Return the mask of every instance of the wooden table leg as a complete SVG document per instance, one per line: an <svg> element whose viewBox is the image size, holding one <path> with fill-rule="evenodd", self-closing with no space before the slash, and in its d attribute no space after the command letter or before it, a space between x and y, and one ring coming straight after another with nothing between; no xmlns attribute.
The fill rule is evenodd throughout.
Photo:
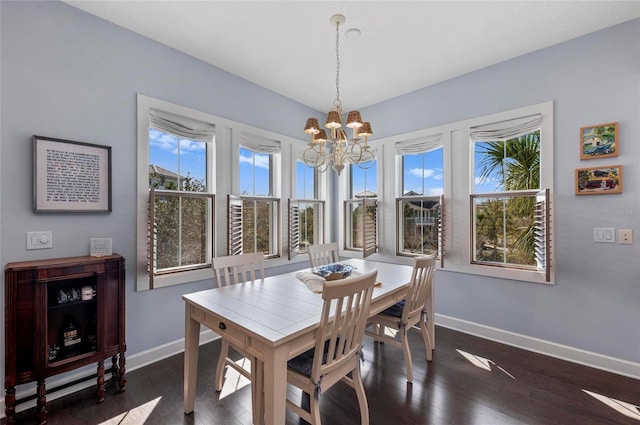
<svg viewBox="0 0 640 425"><path fill-rule="evenodd" d="M252 395L252 405L253 425L262 425L264 421L264 417L265 413L264 408L264 387L263 364L261 360L253 356L251 365L252 375L251 389Z"/></svg>
<svg viewBox="0 0 640 425"><path fill-rule="evenodd" d="M274 351L268 350L265 353L265 357L263 366L264 384L264 389L263 396L265 412L265 425L281 425L285 423L286 411L287 360L288 347L286 344L278 347Z"/></svg>
<svg viewBox="0 0 640 425"><path fill-rule="evenodd" d="M186 414L193 413L195 401L195 391L196 385L199 344L200 323L191 318L191 305L186 302L185 315L185 341L184 364L184 411Z"/></svg>

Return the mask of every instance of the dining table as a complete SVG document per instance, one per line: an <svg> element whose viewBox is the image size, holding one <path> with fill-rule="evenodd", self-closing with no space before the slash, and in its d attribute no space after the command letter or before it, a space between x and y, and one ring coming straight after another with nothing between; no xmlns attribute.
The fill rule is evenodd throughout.
<svg viewBox="0 0 640 425"><path fill-rule="evenodd" d="M287 361L313 347L315 342L323 304L321 294L311 291L300 278L300 272L295 271L263 278L255 281L200 291L183 295L185 306L184 404L184 412L188 414L194 411L200 329L201 324L214 331L244 354L253 357L255 368L252 383L252 412L254 425L281 425L285 423L286 407ZM404 299L412 272L412 266L359 259L346 259L338 263L353 266L353 274L366 273L376 268L378 272L370 306L370 317Z"/></svg>

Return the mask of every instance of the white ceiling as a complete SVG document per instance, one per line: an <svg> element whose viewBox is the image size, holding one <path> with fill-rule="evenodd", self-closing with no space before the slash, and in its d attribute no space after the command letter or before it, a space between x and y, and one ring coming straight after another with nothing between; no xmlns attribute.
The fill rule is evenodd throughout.
<svg viewBox="0 0 640 425"><path fill-rule="evenodd" d="M63 0L68 4L141 34L318 110L329 110L335 97L335 27L328 21L333 14L340 13L348 18L340 33L340 95L345 111L360 108L607 27L640 17L640 1L285 1L192 1L188 0L150 1L91 1ZM359 27L362 36L357 40L346 39L343 31Z"/></svg>

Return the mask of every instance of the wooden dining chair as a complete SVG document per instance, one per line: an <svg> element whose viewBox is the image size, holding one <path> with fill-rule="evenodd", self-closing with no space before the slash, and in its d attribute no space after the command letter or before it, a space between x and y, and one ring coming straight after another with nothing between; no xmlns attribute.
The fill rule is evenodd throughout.
<svg viewBox="0 0 640 425"><path fill-rule="evenodd" d="M335 263L339 261L338 244L334 242L329 243L314 245L310 245L307 247L311 268L314 268L323 265Z"/></svg>
<svg viewBox="0 0 640 425"><path fill-rule="evenodd" d="M407 376L407 381L411 383L413 379L412 358L408 341L407 332L419 323L420 329L425 345L427 361L431 361L433 347L430 334L427 328L426 320L433 320L433 311L426 312L426 304L431 294L436 265L437 253L430 256L418 257L414 258L414 265L411 279L405 299L369 319L368 326L375 326L375 332L366 331L367 335L373 336L375 342L386 342L403 349L405 360ZM398 330L394 337L385 332L386 327Z"/></svg>
<svg viewBox="0 0 640 425"><path fill-rule="evenodd" d="M218 257L212 258L212 265L218 287L222 287L247 282L252 282L264 278L264 254L261 252L228 256ZM251 381L252 386L256 386L255 376L256 366L256 357L250 356L238 347L232 345L232 348L250 360L251 364L251 371L249 371L233 360L229 356L229 343L226 338L222 338L220 355L218 359L216 371L216 391L221 391L223 386L225 366L230 366Z"/></svg>
<svg viewBox="0 0 640 425"><path fill-rule="evenodd" d="M287 398L287 407L312 425L321 425L319 402L321 394L339 381L345 382L355 389L360 409L361 425L369 424L369 414L367 401L360 371L361 350L373 289L377 275L377 270L352 278L333 281L328 281L323 284L323 307L316 338L315 347L288 361L287 379L289 384L296 386L309 396L309 412Z"/></svg>

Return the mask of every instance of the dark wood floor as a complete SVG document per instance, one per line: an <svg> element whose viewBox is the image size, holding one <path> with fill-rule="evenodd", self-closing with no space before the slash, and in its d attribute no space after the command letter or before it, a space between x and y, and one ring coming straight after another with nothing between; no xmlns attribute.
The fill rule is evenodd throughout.
<svg viewBox="0 0 640 425"><path fill-rule="evenodd" d="M640 381L573 364L438 327L437 344L432 363L427 364L419 331L410 332L414 363L414 384L406 384L402 351L388 345L377 345L366 337L363 376L370 408L371 424L380 425L457 425L478 424L482 425L549 424L572 425L640 424L639 420L626 417L586 393L582 389L640 406ZM201 347L195 412L190 415L183 414L183 355L177 355L129 373L126 393L118 394L109 382L104 403L96 406L91 388L48 403L49 424L79 425L84 424L198 424L228 425L251 424L249 386L233 391L236 380L228 380L222 393L217 393L213 388L219 341ZM323 423L327 425L360 425L359 415L354 390L340 383L323 394L321 403ZM491 360L490 371L475 366L457 350ZM18 424L37 423L33 409L18 415ZM287 425L303 423L292 412L287 412Z"/></svg>

